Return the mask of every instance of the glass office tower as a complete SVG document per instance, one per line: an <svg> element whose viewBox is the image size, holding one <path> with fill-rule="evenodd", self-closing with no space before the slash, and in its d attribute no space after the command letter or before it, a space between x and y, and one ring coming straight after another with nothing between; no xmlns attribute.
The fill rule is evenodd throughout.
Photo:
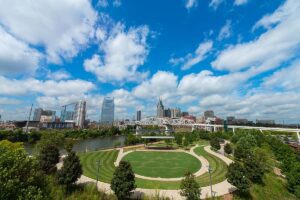
<svg viewBox="0 0 300 200"><path fill-rule="evenodd" d="M105 97L102 104L101 121L102 124L113 124L114 120L114 98L109 97Z"/></svg>

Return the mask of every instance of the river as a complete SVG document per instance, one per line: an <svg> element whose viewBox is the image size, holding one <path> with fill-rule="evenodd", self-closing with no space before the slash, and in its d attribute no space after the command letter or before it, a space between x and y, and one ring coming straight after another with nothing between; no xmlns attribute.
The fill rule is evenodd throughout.
<svg viewBox="0 0 300 200"><path fill-rule="evenodd" d="M119 142L122 147L123 147L126 136L103 136L105 137L92 138L76 140L76 142L73 147L73 151L78 152L88 151L92 151L109 148L113 148L116 142ZM34 152L35 146L34 144L24 143L24 146L27 151L31 154ZM63 154L65 154L66 153L64 149L60 149L60 153Z"/></svg>

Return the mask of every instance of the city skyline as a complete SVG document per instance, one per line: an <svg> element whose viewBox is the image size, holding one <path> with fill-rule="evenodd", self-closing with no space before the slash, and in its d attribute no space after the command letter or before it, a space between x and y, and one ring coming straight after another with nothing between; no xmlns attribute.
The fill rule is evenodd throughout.
<svg viewBox="0 0 300 200"><path fill-rule="evenodd" d="M157 97L161 97L167 108L178 108L199 117L206 110L213 110L219 117L235 116L241 119L274 119L278 123L299 123L300 113L300 84L298 76L300 72L300 59L299 54L300 40L299 31L300 3L296 0L276 0L272 1L244 0L220 1L179 0L174 3L168 1L134 2L123 0L116 4L112 1L101 0L97 1L79 0L76 5L63 0L58 3L54 1L47 1L35 3L36 12L28 1L20 4L8 0L0 9L0 57L0 114L3 119L27 119L32 102L35 108L53 109L83 99L87 102L87 116L93 120L99 120L102 101L105 96L113 96L115 100L115 119L131 118L140 109L144 116L156 116ZM51 12L47 7L52 7L55 12ZM44 18L37 17L42 13Z"/></svg>

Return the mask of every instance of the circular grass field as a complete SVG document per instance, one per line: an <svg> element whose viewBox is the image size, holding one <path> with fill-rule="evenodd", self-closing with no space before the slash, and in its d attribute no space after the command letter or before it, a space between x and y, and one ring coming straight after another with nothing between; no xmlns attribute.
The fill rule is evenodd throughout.
<svg viewBox="0 0 300 200"><path fill-rule="evenodd" d="M97 169L98 167L97 162L99 159L101 163L99 171L99 180L110 184L111 179L112 179L115 168L114 163L117 159L118 151L116 150L110 150L108 151L97 151L85 153L77 153L80 158L81 163L83 168L83 175L87 176L96 180L97 176ZM198 147L193 151L198 155L200 155L207 159L212 169L211 175L212 177L212 185L223 181L226 179L227 165L222 160L215 156L210 154L205 151L203 146ZM137 187L141 188L156 189L179 189L180 181L168 181L148 180L135 177ZM206 173L202 175L195 178L198 183L202 187L209 186L210 182L209 175L210 174Z"/></svg>
<svg viewBox="0 0 300 200"><path fill-rule="evenodd" d="M133 166L133 170L136 174L148 177L173 178L184 177L185 173L189 171L193 173L197 172L201 167L201 163L198 159L191 155L187 153L181 152L176 152L142 151L136 151L126 155L122 160L128 161Z"/></svg>

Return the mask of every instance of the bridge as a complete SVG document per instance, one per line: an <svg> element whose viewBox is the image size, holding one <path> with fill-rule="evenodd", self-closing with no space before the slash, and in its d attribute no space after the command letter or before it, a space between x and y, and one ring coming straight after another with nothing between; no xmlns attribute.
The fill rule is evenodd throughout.
<svg viewBox="0 0 300 200"><path fill-rule="evenodd" d="M224 125L211 124L199 123L186 123L188 124L180 123L168 123L167 121L163 121L163 123L159 124L160 123L155 124L145 123L136 123L137 127L140 127L136 129L142 129L141 127L143 126L156 125L160 127L164 127L165 129L165 133L169 134L173 132L174 128L178 126L191 127L191 131L199 129L203 129L209 131L216 131L224 128ZM270 131L287 132L296 133L299 144L300 142L300 130L298 127L297 129L293 128L272 127L268 127L248 126L228 125L227 126L228 129L232 129L232 130L234 134L236 129L257 130L262 131L260 132L266 131Z"/></svg>

